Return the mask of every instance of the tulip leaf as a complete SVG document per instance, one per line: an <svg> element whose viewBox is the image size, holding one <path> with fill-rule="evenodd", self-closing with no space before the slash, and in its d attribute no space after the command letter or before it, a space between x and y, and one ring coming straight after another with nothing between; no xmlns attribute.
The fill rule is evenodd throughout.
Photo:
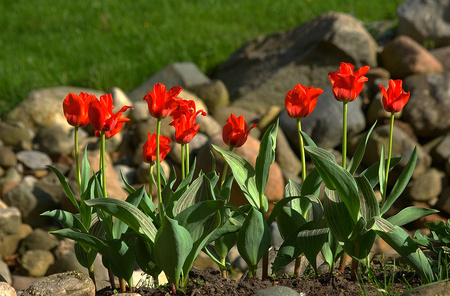
<svg viewBox="0 0 450 296"><path fill-rule="evenodd" d="M337 163L331 160L334 158L331 153L321 148L311 147L305 147L313 161L315 166L326 185L329 189L336 190L347 208L348 212L355 223L358 220L360 204L358 190L356 182L349 172L337 164Z"/></svg>
<svg viewBox="0 0 450 296"><path fill-rule="evenodd" d="M360 164L363 158L366 149L367 143L371 134L377 123L378 122L375 122L367 133L365 137L360 141L355 152L354 151L353 156L350 161L348 166L348 170L352 176L356 171Z"/></svg>
<svg viewBox="0 0 450 296"><path fill-rule="evenodd" d="M82 161L81 170L80 174L81 176L81 190L80 195L84 192L86 191L89 181L90 178L89 177L91 173L90 169L91 170L89 162L87 156L87 146L86 144L84 151Z"/></svg>
<svg viewBox="0 0 450 296"><path fill-rule="evenodd" d="M301 196L301 192L302 184L300 184L290 179L289 180L285 187L284 194L285 197ZM301 211L300 205L300 201L297 199L293 199L291 202L291 208L295 210L300 213Z"/></svg>
<svg viewBox="0 0 450 296"><path fill-rule="evenodd" d="M135 265L136 260L134 248L130 247L131 242L129 240L121 238L121 239L108 240L107 243L108 247L102 252L103 259L106 258L109 265L108 267L117 277L122 278L128 281L131 279Z"/></svg>
<svg viewBox="0 0 450 296"><path fill-rule="evenodd" d="M67 238L75 241L81 245L84 249L91 248L98 251L102 252L103 251L107 248L107 246L103 241L92 235L88 233L84 233L70 229L65 228L67 229L61 229L53 231L51 231L51 233L58 237Z"/></svg>
<svg viewBox="0 0 450 296"><path fill-rule="evenodd" d="M365 176L368 180L372 188L374 188L379 182L379 177L378 175L380 163L378 162L366 169L359 175L361 176ZM390 167L390 171L401 161L401 157L394 157L396 158L391 158Z"/></svg>
<svg viewBox="0 0 450 296"><path fill-rule="evenodd" d="M366 228L369 229L376 231L382 231L386 233L391 232L392 232L395 225L392 224L392 223L385 219L381 217L372 217L367 223L367 224Z"/></svg>
<svg viewBox="0 0 450 296"><path fill-rule="evenodd" d="M280 269L284 267L302 254L303 252L298 244L298 240L297 237L298 233L303 229L299 228L293 232L287 237L284 238L283 242L278 251L275 258L274 262L272 266L272 272L274 273Z"/></svg>
<svg viewBox="0 0 450 296"><path fill-rule="evenodd" d="M179 286L179 281L183 271L183 266L193 246L193 242L191 237L186 229L179 225L177 221L165 216L162 220L162 224L155 237L154 252L157 264L162 268L167 277L175 286L177 289Z"/></svg>
<svg viewBox="0 0 450 296"><path fill-rule="evenodd" d="M88 231L80 220L76 215L69 212L58 209L50 211L47 211L41 214L43 216L47 216L52 218L59 222L64 228L70 228L79 230L87 233Z"/></svg>
<svg viewBox="0 0 450 296"><path fill-rule="evenodd" d="M49 165L48 167L54 172L59 180L62 187L67 196L77 210L79 213L80 211L80 207L71 189L70 188L68 183L65 177L53 166Z"/></svg>
<svg viewBox="0 0 450 296"><path fill-rule="evenodd" d="M138 207L141 201L144 194L145 194L145 189L143 185L142 187L132 193L126 198L125 202L136 207ZM128 225L120 219L116 219L115 221L114 219L112 230L113 238L120 238L122 234L126 232L128 228Z"/></svg>
<svg viewBox="0 0 450 296"><path fill-rule="evenodd" d="M413 206L405 208L398 213L386 219L394 225L401 226L405 225L416 220L429 215L434 214L439 212L438 210L420 207L414 206Z"/></svg>
<svg viewBox="0 0 450 296"><path fill-rule="evenodd" d="M385 149L383 144L381 148L379 167L378 172L380 188L380 192L383 197L385 196L384 192L385 188L386 177L385 166L386 168L385 153Z"/></svg>
<svg viewBox="0 0 450 296"><path fill-rule="evenodd" d="M378 202L372 187L369 182L365 176L355 177L356 182L357 182L360 194L360 201L361 205L360 210L361 215L366 221L375 216L380 216L380 211Z"/></svg>
<svg viewBox="0 0 450 296"><path fill-rule="evenodd" d="M401 227L397 226L393 226L392 231L387 232L380 230L375 230L376 233L388 244L400 254L403 259L419 274L421 278L424 283L428 283L434 281L435 278L430 264L427 258L419 248L413 240Z"/></svg>
<svg viewBox="0 0 450 296"><path fill-rule="evenodd" d="M236 181L249 203L254 207L258 209L261 207L259 197L259 193L256 185L255 178L255 171L253 167L243 158L234 153L227 150L221 148L215 145L211 145L224 159L230 167L233 173L234 177Z"/></svg>
<svg viewBox="0 0 450 296"><path fill-rule="evenodd" d="M343 242L348 242L348 239L353 230L356 223L352 220L344 203L339 197L338 193L334 191L330 190L326 188L325 191L324 202L323 200L324 214L325 218L333 234L338 241Z"/></svg>
<svg viewBox="0 0 450 296"><path fill-rule="evenodd" d="M318 196L322 182L322 179L319 173L316 168L313 168L308 174L301 186L301 194L302 196L311 195Z"/></svg>
<svg viewBox="0 0 450 296"><path fill-rule="evenodd" d="M306 146L317 147L317 146L314 141L310 138L308 134L302 131L300 131L300 133L304 141L305 145Z"/></svg>
<svg viewBox="0 0 450 296"><path fill-rule="evenodd" d="M329 228L320 228L318 229L304 230L299 232L297 236L297 242L301 249L304 253L309 262L312 266L317 276L318 275L317 268L316 259L318 254L321 250L328 238Z"/></svg>
<svg viewBox="0 0 450 296"><path fill-rule="evenodd" d="M283 208L278 214L276 218L277 223L281 236L284 238L288 237L290 234L308 222L305 219L300 213L293 209L288 207L283 207Z"/></svg>
<svg viewBox="0 0 450 296"><path fill-rule="evenodd" d="M90 268L94 262L98 253L97 251L91 248L88 248L84 249L79 243L75 242L74 245L74 252L77 260L82 266L86 268Z"/></svg>
<svg viewBox="0 0 450 296"><path fill-rule="evenodd" d="M252 207L251 207L250 211L241 228L238 234L237 243L237 247L239 252L249 267L249 271L254 274L258 263L263 256L268 250L271 244L271 237L269 227L265 221L261 212Z"/></svg>
<svg viewBox="0 0 450 296"><path fill-rule="evenodd" d="M137 233L141 234L148 240L152 242L154 241L157 231L156 227L152 223L146 215L140 210L136 207L124 201L119 200L111 198L97 198L91 200L85 201L88 205L104 211L116 217L124 222L132 229Z"/></svg>
<svg viewBox="0 0 450 296"><path fill-rule="evenodd" d="M262 139L260 143L259 153L256 159L255 170L256 171L255 180L257 189L260 195L264 194L269 176L270 167L275 160L276 139L278 130L278 121L270 126L264 134Z"/></svg>
<svg viewBox="0 0 450 296"><path fill-rule="evenodd" d="M382 206L381 210L381 214L387 213L386 212L402 193L406 187L414 171L417 160L418 154L417 147L415 147L410 158L407 163L402 172L398 178L389 195L385 202Z"/></svg>

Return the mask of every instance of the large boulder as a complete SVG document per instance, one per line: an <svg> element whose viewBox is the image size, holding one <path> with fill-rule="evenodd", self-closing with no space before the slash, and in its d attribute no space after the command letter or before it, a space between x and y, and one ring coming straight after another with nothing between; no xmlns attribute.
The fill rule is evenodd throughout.
<svg viewBox="0 0 450 296"><path fill-rule="evenodd" d="M286 93L298 83L309 86L322 87L329 85L328 73L338 70L340 63L344 61L353 63L358 67L363 65L376 66L376 59L377 45L375 41L360 22L351 16L343 13L327 13L309 21L298 27L265 37L261 37L248 43L237 51L223 64L219 68L214 76L224 82L230 93L230 97L234 105L253 110L265 109L272 105L283 105Z"/></svg>
<svg viewBox="0 0 450 296"><path fill-rule="evenodd" d="M399 35L406 35L412 38L421 44L429 43L430 46L438 47L450 45L450 22L448 16L450 13L450 1L446 0L409 0L400 5L397 10L397 13L399 21L397 31Z"/></svg>

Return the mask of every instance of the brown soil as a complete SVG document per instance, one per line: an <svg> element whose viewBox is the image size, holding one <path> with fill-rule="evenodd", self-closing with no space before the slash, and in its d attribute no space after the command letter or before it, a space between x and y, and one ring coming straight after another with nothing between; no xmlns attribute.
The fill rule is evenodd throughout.
<svg viewBox="0 0 450 296"><path fill-rule="evenodd" d="M305 295L338 296L346 296L361 295L360 285L356 282L351 281L348 270L343 274L323 275L318 278L310 277L306 278L282 277L276 279L258 280L248 279L239 281L222 279L219 271L193 269L190 273L190 282L185 292L177 291L176 295L185 295L189 296L202 295L251 295L260 290L276 285L289 287ZM420 278L412 272L397 271L394 275L394 283L389 284L389 295L395 295L400 294L406 290L404 282L407 282L412 287L416 287L420 285ZM167 285L158 289L146 287L141 287L134 291L143 296L160 296L173 295ZM368 295L382 295L371 283L365 283L364 286ZM96 296L107 296L114 295L114 291L110 288L106 288L97 292ZM385 273L380 273L376 275L379 281L384 282ZM387 279L389 279L391 274L387 274Z"/></svg>

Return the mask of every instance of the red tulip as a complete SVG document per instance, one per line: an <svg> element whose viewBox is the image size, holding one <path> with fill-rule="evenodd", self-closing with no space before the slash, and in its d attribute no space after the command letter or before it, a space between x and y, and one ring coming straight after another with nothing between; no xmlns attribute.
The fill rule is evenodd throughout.
<svg viewBox="0 0 450 296"><path fill-rule="evenodd" d="M383 96L382 101L384 108L387 112L397 112L401 111L408 101L411 93L403 91L402 86L402 80L399 79L395 81L391 79L389 82L389 87L387 91L382 85L379 86Z"/></svg>
<svg viewBox="0 0 450 296"><path fill-rule="evenodd" d="M84 127L89 123L88 112L90 102L96 99L93 95L81 92L79 96L73 93L69 93L66 97L63 102L63 109L67 122L71 125L75 127Z"/></svg>
<svg viewBox="0 0 450 296"><path fill-rule="evenodd" d="M339 71L329 73L329 77L332 85L332 90L336 100L343 102L350 102L355 100L362 90L365 82L369 79L363 75L367 73L370 68L369 66L365 66L354 72L353 73L354 66L349 63L341 63Z"/></svg>
<svg viewBox="0 0 450 296"><path fill-rule="evenodd" d="M166 91L166 87L161 83L156 83L153 88L153 92L148 92L144 99L147 102L149 111L152 117L159 119L167 117L177 106L176 102L180 100L177 95L181 92L182 88L178 86L173 87L168 91Z"/></svg>
<svg viewBox="0 0 450 296"><path fill-rule="evenodd" d="M143 158L144 162L148 163L153 164L155 163L157 158L156 153L157 153L156 144L156 133L152 134L148 132L148 139L143 146ZM170 147L169 143L172 142L170 138L166 136L160 136L160 148L159 150L160 162L162 162L169 152L171 147Z"/></svg>
<svg viewBox="0 0 450 296"><path fill-rule="evenodd" d="M169 124L175 127L175 140L177 143L184 144L189 143L197 133L199 129L200 125L196 124L196 118L199 113L204 116L207 114L202 110L196 111L195 101L191 100L187 101L181 99L178 106L171 114L173 122Z"/></svg>
<svg viewBox="0 0 450 296"><path fill-rule="evenodd" d="M291 89L287 94L285 98L285 105L288 115L293 118L303 118L308 116L312 112L316 105L318 96L323 93L323 89L314 88L311 86L308 88L302 85L296 84L294 89Z"/></svg>
<svg viewBox="0 0 450 296"><path fill-rule="evenodd" d="M224 143L231 147L241 147L246 141L250 130L254 128L258 124L253 124L247 131L247 125L245 121L243 116L239 116L238 118L232 113L228 119L223 129L223 133L222 134Z"/></svg>
<svg viewBox="0 0 450 296"><path fill-rule="evenodd" d="M93 127L96 131L96 136L100 136L100 131L105 131L105 136L109 138L113 136L119 132L123 128L123 123L131 119L122 117L122 113L129 109L133 109L133 107L127 106L122 107L117 113L113 113L113 100L111 94L106 94L101 96L99 100L95 100L91 102L88 113L90 122Z"/></svg>

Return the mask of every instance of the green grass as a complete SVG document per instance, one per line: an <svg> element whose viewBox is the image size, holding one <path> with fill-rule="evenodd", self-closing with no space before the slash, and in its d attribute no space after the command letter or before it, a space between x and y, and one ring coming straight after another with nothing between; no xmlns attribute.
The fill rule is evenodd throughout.
<svg viewBox="0 0 450 296"><path fill-rule="evenodd" d="M0 5L0 114L4 114L25 98L30 90L38 88L65 85L89 87L106 91L113 86L117 86L127 92L138 86L149 77L171 62L190 61L198 65L203 72L209 73L239 47L258 36L294 27L326 11L341 11L350 13L365 23L380 20L396 18L396 8L403 0L371 0L367 1L353 0L212 0L135 0L131 1L113 0L1 0Z"/></svg>

